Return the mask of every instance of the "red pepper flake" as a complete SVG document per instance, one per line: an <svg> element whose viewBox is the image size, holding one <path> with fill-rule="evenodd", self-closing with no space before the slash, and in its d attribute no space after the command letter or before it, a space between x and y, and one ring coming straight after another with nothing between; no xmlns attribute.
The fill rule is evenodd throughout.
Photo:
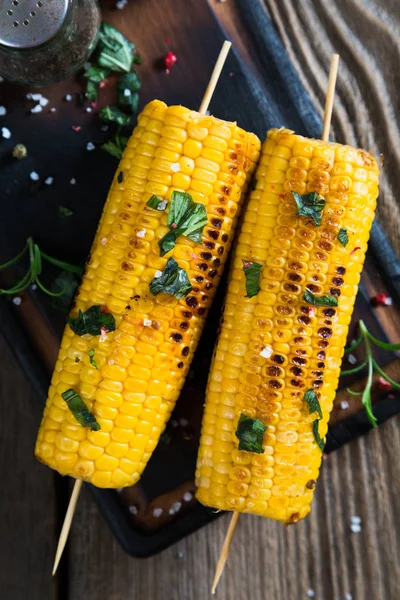
<svg viewBox="0 0 400 600"><path fill-rule="evenodd" d="M278 194L278 197L284 199L285 198L285 194Z"/></svg>
<svg viewBox="0 0 400 600"><path fill-rule="evenodd" d="M232 77L230 78L234 77L235 73L234 72L230 72L229 75L229 77Z"/></svg>
<svg viewBox="0 0 400 600"><path fill-rule="evenodd" d="M350 253L350 255L354 254L356 251L361 249L361 247L355 247Z"/></svg>
<svg viewBox="0 0 400 600"><path fill-rule="evenodd" d="M271 185L271 189L275 190L275 185Z"/></svg>
<svg viewBox="0 0 400 600"><path fill-rule="evenodd" d="M104 336L108 333L108 329L105 327L101 327L100 331L102 336Z"/></svg>
<svg viewBox="0 0 400 600"><path fill-rule="evenodd" d="M176 229L177 227L178 226L174 223L172 223L171 226L171 228Z"/></svg>
<svg viewBox="0 0 400 600"><path fill-rule="evenodd" d="M315 307L310 307L309 310L309 317L314 317L315 315Z"/></svg>
<svg viewBox="0 0 400 600"><path fill-rule="evenodd" d="M392 394L388 394L388 398L392 400L396 399L396 398L395 394L391 393Z"/></svg>
<svg viewBox="0 0 400 600"><path fill-rule="evenodd" d="M386 391L390 389L392 389L392 384L382 377L379 377L378 384L378 389L381 391Z"/></svg>
<svg viewBox="0 0 400 600"><path fill-rule="evenodd" d="M243 259L242 263L243 261L243 267L248 267L252 265L254 263L251 261L244 261Z"/></svg>
<svg viewBox="0 0 400 600"><path fill-rule="evenodd" d="M103 306L102 308L101 306L100 312L104 313L108 313L110 312L107 307Z"/></svg>
<svg viewBox="0 0 400 600"><path fill-rule="evenodd" d="M74 126L73 124L72 129L73 131L78 132L81 130L81 126Z"/></svg>
<svg viewBox="0 0 400 600"><path fill-rule="evenodd" d="M171 44L171 40L168 38L166 38L165 41L166 44L169 45Z"/></svg>
<svg viewBox="0 0 400 600"><path fill-rule="evenodd" d="M170 52L168 52L164 57L164 63L166 68L169 69L177 62L177 57L174 53Z"/></svg>
<svg viewBox="0 0 400 600"><path fill-rule="evenodd" d="M373 306L391 306L392 304L392 298L383 293L378 293L376 296L372 297L370 301Z"/></svg>
<svg viewBox="0 0 400 600"><path fill-rule="evenodd" d="M95 102L91 102L91 106L93 109L97 108L97 103Z"/></svg>
<svg viewBox="0 0 400 600"><path fill-rule="evenodd" d="M102 89L107 85L107 80L104 80L99 83L99 88Z"/></svg>
<svg viewBox="0 0 400 600"><path fill-rule="evenodd" d="M329 455L325 453L323 453L322 457L322 461L323 459L324 461L328 459Z"/></svg>
<svg viewBox="0 0 400 600"><path fill-rule="evenodd" d="M170 73L170 69L166 69L165 71L166 75L169 75Z"/></svg>

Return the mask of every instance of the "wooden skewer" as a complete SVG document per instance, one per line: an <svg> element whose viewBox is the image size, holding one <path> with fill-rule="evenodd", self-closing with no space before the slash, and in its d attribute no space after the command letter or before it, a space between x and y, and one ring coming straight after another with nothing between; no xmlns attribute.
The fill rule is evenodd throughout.
<svg viewBox="0 0 400 600"><path fill-rule="evenodd" d="M323 127L321 139L324 141L328 141L333 107L335 88L338 70L339 56L338 54L333 54L331 58L330 72L329 76L323 123ZM228 558L229 551L237 524L239 519L240 513L234 512L228 529L216 567L215 575L212 586L211 593L215 594L217 586L221 577Z"/></svg>
<svg viewBox="0 0 400 600"><path fill-rule="evenodd" d="M52 574L54 576L56 572L67 541L68 537L82 485L82 480L76 479L62 528L58 542ZM222 47L214 68L205 93L199 109L200 114L205 114L207 111L217 84L232 43L226 40Z"/></svg>

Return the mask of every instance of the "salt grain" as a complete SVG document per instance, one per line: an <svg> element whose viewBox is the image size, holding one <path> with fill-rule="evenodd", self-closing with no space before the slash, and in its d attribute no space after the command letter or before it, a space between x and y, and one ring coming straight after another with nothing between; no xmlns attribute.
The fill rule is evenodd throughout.
<svg viewBox="0 0 400 600"><path fill-rule="evenodd" d="M45 184L50 186L51 185L53 184L54 180L54 178L50 176L49 178L48 176L44 182Z"/></svg>
<svg viewBox="0 0 400 600"><path fill-rule="evenodd" d="M158 518L159 517L162 515L163 511L163 509L161 508L154 508L153 511L153 516Z"/></svg>
<svg viewBox="0 0 400 600"><path fill-rule="evenodd" d="M32 108L30 112L34 114L42 112L43 109L41 105L39 104L38 104Z"/></svg>
<svg viewBox="0 0 400 600"><path fill-rule="evenodd" d="M143 325L146 327L151 327L152 325L152 320L146 319L143 320Z"/></svg>
<svg viewBox="0 0 400 600"><path fill-rule="evenodd" d="M352 516L351 519L351 523L358 525L360 525L362 521L361 517L357 516Z"/></svg>
<svg viewBox="0 0 400 600"><path fill-rule="evenodd" d="M101 335L99 338L99 342L103 343L107 341L107 335Z"/></svg>
<svg viewBox="0 0 400 600"><path fill-rule="evenodd" d="M169 514L172 515L177 514L179 511L182 505L182 503L180 502L175 502L169 510Z"/></svg>
<svg viewBox="0 0 400 600"><path fill-rule="evenodd" d="M88 113L91 113L93 109L91 108L93 107L86 107L85 111Z"/></svg>
<svg viewBox="0 0 400 600"><path fill-rule="evenodd" d="M352 533L360 533L361 531L361 527L360 525L355 523L351 523L350 528Z"/></svg>
<svg viewBox="0 0 400 600"><path fill-rule="evenodd" d="M183 558L184 555L183 552L179 551L177 554L177 558L179 558L179 559Z"/></svg>
<svg viewBox="0 0 400 600"><path fill-rule="evenodd" d="M189 492L185 492L183 496L183 500L186 502L190 502L193 498L193 494Z"/></svg>
<svg viewBox="0 0 400 600"><path fill-rule="evenodd" d="M178 163L174 163L172 164L171 165L171 170L174 172L180 172L181 168L180 169L180 164Z"/></svg>
<svg viewBox="0 0 400 600"><path fill-rule="evenodd" d="M116 490L119 494L120 493L122 492L124 488L116 488Z"/></svg>
<svg viewBox="0 0 400 600"><path fill-rule="evenodd" d="M108 125L104 125L101 127L101 131L105 131L104 132L108 131L109 127Z"/></svg>
<svg viewBox="0 0 400 600"><path fill-rule="evenodd" d="M118 0L115 5L118 10L122 10L127 4L128 0Z"/></svg>
<svg viewBox="0 0 400 600"><path fill-rule="evenodd" d="M50 112L53 113L54 113L58 110L54 107L52 107L51 109L50 107Z"/></svg>
<svg viewBox="0 0 400 600"><path fill-rule="evenodd" d="M348 401L342 401L340 404L341 409L345 410L349 408L349 406L350 406Z"/></svg>
<svg viewBox="0 0 400 600"><path fill-rule="evenodd" d="M102 245L106 245L107 241L107 238L105 237L101 239L101 243Z"/></svg>
<svg viewBox="0 0 400 600"><path fill-rule="evenodd" d="M315 591L313 589L309 588L306 593L307 597L309 598L313 598L315 595Z"/></svg>
<svg viewBox="0 0 400 600"><path fill-rule="evenodd" d="M33 181L38 181L40 177L38 173L34 171L33 170L30 174L30 179Z"/></svg>
<svg viewBox="0 0 400 600"><path fill-rule="evenodd" d="M92 142L88 142L86 148L87 151L92 151L95 149L95 145Z"/></svg>
<svg viewBox="0 0 400 600"><path fill-rule="evenodd" d="M157 210L161 211L165 210L165 209L167 206L167 201L163 200L165 201L162 201L158 204L157 209Z"/></svg>
<svg viewBox="0 0 400 600"><path fill-rule="evenodd" d="M129 512L134 515L136 515L138 511L137 507L134 505L130 505L129 508Z"/></svg>
<svg viewBox="0 0 400 600"><path fill-rule="evenodd" d="M5 116L7 111L5 107L4 106L0 106L0 116Z"/></svg>
<svg viewBox="0 0 400 600"><path fill-rule="evenodd" d="M3 83L4 81L4 79L1 75L0 77L0 83Z"/></svg>
<svg viewBox="0 0 400 600"><path fill-rule="evenodd" d="M352 594L348 593L346 593L345 598L345 600L352 600Z"/></svg>
<svg viewBox="0 0 400 600"><path fill-rule="evenodd" d="M72 96L69 94L68 93L65 97L65 101L70 102L72 100Z"/></svg>
<svg viewBox="0 0 400 600"><path fill-rule="evenodd" d="M125 88L123 94L126 97L130 97L131 95L131 91L127 88Z"/></svg>
<svg viewBox="0 0 400 600"><path fill-rule="evenodd" d="M109 359L111 360L108 360L108 365L114 365L114 361L115 362L113 359Z"/></svg>
<svg viewBox="0 0 400 600"><path fill-rule="evenodd" d="M76 185L76 180L75 178L71 178L70 180L70 184L72 185Z"/></svg>
<svg viewBox="0 0 400 600"><path fill-rule="evenodd" d="M273 352L273 350L271 346L267 346L260 352L260 356L261 356L264 358L270 358Z"/></svg>
<svg viewBox="0 0 400 600"><path fill-rule="evenodd" d="M16 297L13 297L12 301L14 305L19 306L20 306L22 302L22 298L18 296L14 296Z"/></svg>
<svg viewBox="0 0 400 600"><path fill-rule="evenodd" d="M39 102L42 107L46 107L48 105L49 101L47 98L43 97L41 97L39 101Z"/></svg>
<svg viewBox="0 0 400 600"><path fill-rule="evenodd" d="M37 290L37 286L34 282L30 287L30 288L32 291L36 291Z"/></svg>
<svg viewBox="0 0 400 600"><path fill-rule="evenodd" d="M144 238L146 234L146 230L139 230L136 234L136 236L140 238Z"/></svg>
<svg viewBox="0 0 400 600"><path fill-rule="evenodd" d="M162 275L162 271L158 270L157 269L154 275L155 278L160 278Z"/></svg>
<svg viewBox="0 0 400 600"><path fill-rule="evenodd" d="M349 354L347 358L348 362L352 365L354 365L358 363L357 359L353 354Z"/></svg>
<svg viewBox="0 0 400 600"><path fill-rule="evenodd" d="M4 127L3 127L1 131L2 131L2 137L6 139L10 139L11 137L11 132L8 128Z"/></svg>

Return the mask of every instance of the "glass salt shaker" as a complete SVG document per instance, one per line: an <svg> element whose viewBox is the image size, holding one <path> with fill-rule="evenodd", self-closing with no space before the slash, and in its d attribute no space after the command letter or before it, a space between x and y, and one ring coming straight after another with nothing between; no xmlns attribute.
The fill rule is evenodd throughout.
<svg viewBox="0 0 400 600"><path fill-rule="evenodd" d="M100 23L100 11L97 0L0 0L0 75L14 82L39 86L65 79L83 66L96 44Z"/></svg>

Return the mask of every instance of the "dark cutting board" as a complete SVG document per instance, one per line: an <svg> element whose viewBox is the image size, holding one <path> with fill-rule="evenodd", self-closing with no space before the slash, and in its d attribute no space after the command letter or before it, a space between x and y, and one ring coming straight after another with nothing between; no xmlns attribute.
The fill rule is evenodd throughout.
<svg viewBox="0 0 400 600"><path fill-rule="evenodd" d="M0 258L5 261L17 253L30 234L47 254L81 265L87 256L117 160L99 150L87 153L85 144L105 139L95 113L87 114L77 100L82 85L74 78L40 91L51 102L41 114L30 115L25 95L30 90L1 83L0 100L9 109L3 123L12 131L12 139L0 143ZM122 492L91 489L109 525L125 549L136 557L154 554L217 516L193 500L194 486L193 479L207 372L223 296L223 283L212 310L189 377L167 429L139 484ZM164 10L156 0L136 0L121 12L106 9L114 3L104 3L104 16L135 41L145 61L138 71L142 79L141 106L155 97L170 103L177 103L197 108L224 37L220 27L205 2L197 0L174 0L174 10ZM302 134L319 137L321 124L287 57L275 30L263 12L257 12L258 2L239 2L248 31L261 32L253 41L262 53L255 69L235 51L231 52L211 105L212 113L224 119L237 120L242 127L254 131L263 139L267 128L284 125ZM29 291L18 308L4 297L0 299L0 327L42 402L44 402L64 323L64 316L53 308L41 293ZM395 341L400 338L398 299L399 264L378 224L374 228L350 335L361 317L377 338ZM370 429L358 400L341 390L332 416L326 451L331 451ZM380 393L377 384L372 390L379 423L400 411L398 393ZM380 350L376 355L380 365L389 365L391 377L400 382L400 365L392 354ZM169 50L175 51L179 59L168 77L159 67L160 58ZM395 300L391 307L371 308L370 298L378 292L385 292ZM22 161L11 160L10 151L18 141L28 147L28 157ZM111 81L101 96L101 105L112 101L115 87ZM74 215L65 219L58 216L59 204L72 208ZM46 267L43 280L49 284L57 273L56 269ZM356 380L347 378L340 387L361 386ZM34 170L40 174L40 182L30 182L29 173ZM43 183L47 176L54 176L54 184L48 187ZM72 103L64 100L66 93L74 95ZM81 132L72 131L72 125L81 125ZM349 401L349 408L340 408L343 400ZM77 180L75 187L69 184L71 177ZM53 106L58 109L54 114L47 109Z"/></svg>

